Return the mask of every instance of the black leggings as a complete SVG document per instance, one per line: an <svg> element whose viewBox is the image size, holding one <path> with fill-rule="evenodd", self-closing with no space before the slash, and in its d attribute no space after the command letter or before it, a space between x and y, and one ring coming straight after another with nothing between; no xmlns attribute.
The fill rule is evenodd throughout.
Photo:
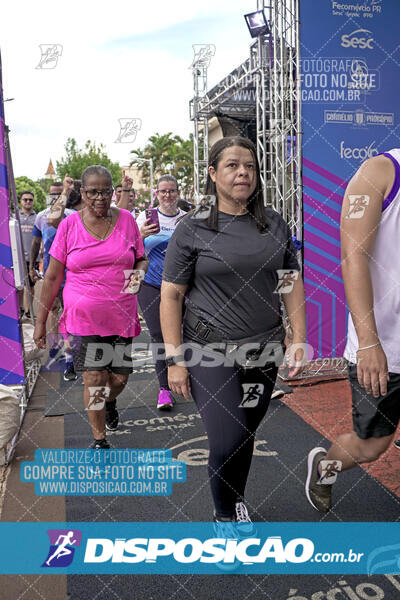
<svg viewBox="0 0 400 600"><path fill-rule="evenodd" d="M138 295L139 304L151 336L151 341L156 344L163 343L160 320L160 288L150 285L143 281L141 289ZM160 388L169 390L168 384L167 367L165 361L166 360L158 359L158 353L153 353L155 360L155 368Z"/></svg>
<svg viewBox="0 0 400 600"><path fill-rule="evenodd" d="M208 437L210 453L208 467L211 488L217 516L232 518L234 514L235 502L244 497L245 488L251 464L256 431L267 411L277 375L278 369L274 364L269 370L256 368L247 370L232 366L207 367L198 365L189 366L191 393L202 418Z"/></svg>

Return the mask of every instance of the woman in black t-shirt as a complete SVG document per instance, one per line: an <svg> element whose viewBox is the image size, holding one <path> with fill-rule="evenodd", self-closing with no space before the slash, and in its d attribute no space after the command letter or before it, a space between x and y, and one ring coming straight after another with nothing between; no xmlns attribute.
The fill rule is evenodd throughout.
<svg viewBox="0 0 400 600"><path fill-rule="evenodd" d="M207 432L210 447L209 476L215 507L214 519L217 534L245 536L255 534L243 498L252 457L256 430L266 413L283 353L284 330L279 299L281 294L293 332L293 347L297 347L296 355L291 357L290 377L299 374L301 365L305 340L305 313L303 284L289 228L278 213L264 207L260 172L255 148L251 141L240 137L227 137L217 142L211 149L206 193L211 199L208 210L190 213L184 217L171 238L165 259L161 297L161 325L166 348L169 388L189 399L191 393L199 410ZM186 293L186 309L183 327L183 340L189 352L182 356L181 320L183 299Z"/></svg>

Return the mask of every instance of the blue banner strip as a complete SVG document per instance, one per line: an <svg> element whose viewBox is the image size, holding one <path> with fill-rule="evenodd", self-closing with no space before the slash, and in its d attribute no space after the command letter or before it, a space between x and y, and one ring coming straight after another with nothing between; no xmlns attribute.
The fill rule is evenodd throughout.
<svg viewBox="0 0 400 600"><path fill-rule="evenodd" d="M0 314L0 332L1 336L7 338L16 342L21 342L21 337L19 325L19 321L10 317Z"/></svg>
<svg viewBox="0 0 400 600"><path fill-rule="evenodd" d="M10 246L6 245L7 244L0 243L0 265L1 265L7 268L12 268L13 264L12 255Z"/></svg>
<svg viewBox="0 0 400 600"><path fill-rule="evenodd" d="M6 166L5 164L0 164L0 187L2 187L8 190L8 178Z"/></svg>
<svg viewBox="0 0 400 600"><path fill-rule="evenodd" d="M25 379L23 375L16 373L11 372L7 370L0 368L0 384L5 385L22 385L25 383Z"/></svg>
<svg viewBox="0 0 400 600"><path fill-rule="evenodd" d="M92 574L213 574L224 572L240 574L400 574L400 523L309 523L256 523L257 534L250 538L225 538L220 532L217 536L212 523L131 522L67 523L48 522L44 523L0 523L1 546L0 574L53 574L57 573Z"/></svg>

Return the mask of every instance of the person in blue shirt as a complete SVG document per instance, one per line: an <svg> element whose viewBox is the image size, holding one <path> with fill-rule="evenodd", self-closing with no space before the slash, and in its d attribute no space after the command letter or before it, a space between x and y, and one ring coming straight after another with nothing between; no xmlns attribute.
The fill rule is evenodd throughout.
<svg viewBox="0 0 400 600"><path fill-rule="evenodd" d="M33 282L39 277L35 270L35 266L42 241L43 243L44 254L43 265L43 276L48 268L50 257L49 252L57 231L56 227L50 225L48 221L52 218L52 210L63 194L67 192L62 182L55 182L51 185L47 200L48 207L37 214L33 228L32 235L32 241L30 259L30 277ZM49 355L50 360L56 359L60 354L60 335L58 327L58 323L62 306L62 291L60 291L54 303L49 315L48 332L50 348ZM63 213L62 219L75 212L73 209L65 209Z"/></svg>
<svg viewBox="0 0 400 600"><path fill-rule="evenodd" d="M178 181L171 175L162 175L157 182L157 198L158 202L157 211L160 226L160 230L157 234L157 225L150 225L150 219L146 219L145 211L141 212L136 220L144 243L145 251L149 261L149 266L138 296L139 303L149 330L152 342L158 346L163 343L159 312L161 282L166 250L170 239L180 218L186 213L178 208L179 194ZM168 386L167 367L164 359L159 357L159 353L155 351L155 367L160 389L158 397L157 408L161 410L170 410L173 405L173 398Z"/></svg>

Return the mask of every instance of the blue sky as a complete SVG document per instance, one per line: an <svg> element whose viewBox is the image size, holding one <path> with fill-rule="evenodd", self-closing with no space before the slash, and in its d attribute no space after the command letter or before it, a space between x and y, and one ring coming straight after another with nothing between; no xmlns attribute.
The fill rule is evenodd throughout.
<svg viewBox="0 0 400 600"><path fill-rule="evenodd" d="M145 50L157 49L166 50L178 56L185 57L190 61L192 54L192 44L209 42L217 45L226 44L230 46L233 40L242 38L245 42L249 40L247 29L242 15L239 11L231 14L222 14L218 12L213 15L204 16L173 24L168 27L162 28L155 31L134 34L109 40L103 46L113 50L127 47Z"/></svg>

